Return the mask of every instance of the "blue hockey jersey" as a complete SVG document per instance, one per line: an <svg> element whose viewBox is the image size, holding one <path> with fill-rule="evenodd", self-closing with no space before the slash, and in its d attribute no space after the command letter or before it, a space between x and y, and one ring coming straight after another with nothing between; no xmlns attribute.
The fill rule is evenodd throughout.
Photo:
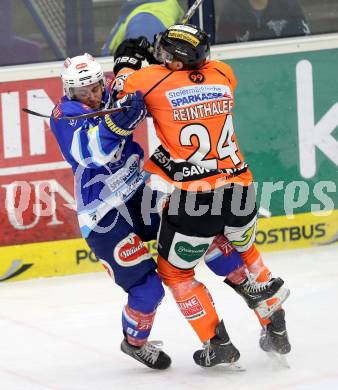
<svg viewBox="0 0 338 390"><path fill-rule="evenodd" d="M50 126L58 142L61 151L66 161L71 165L74 177L78 219L82 236L86 238L107 212L125 203L144 182L145 174L143 170L144 154L139 144L133 141L133 136L121 137L114 133L106 127L102 117L73 120L51 119ZM75 116L95 111L78 101L69 100L65 95L53 110L53 117L70 116ZM106 89L103 95L103 105L107 103L110 95Z"/></svg>

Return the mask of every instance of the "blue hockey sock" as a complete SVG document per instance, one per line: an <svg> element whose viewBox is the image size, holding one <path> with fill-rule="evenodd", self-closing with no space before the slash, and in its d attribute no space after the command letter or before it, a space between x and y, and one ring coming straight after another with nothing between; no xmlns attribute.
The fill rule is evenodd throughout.
<svg viewBox="0 0 338 390"><path fill-rule="evenodd" d="M164 289L161 281L156 271L151 270L138 285L131 287L128 291L128 304L124 307L122 315L122 327L127 339L130 344L138 346L142 345L146 342L151 330L158 305L160 304L164 296Z"/></svg>

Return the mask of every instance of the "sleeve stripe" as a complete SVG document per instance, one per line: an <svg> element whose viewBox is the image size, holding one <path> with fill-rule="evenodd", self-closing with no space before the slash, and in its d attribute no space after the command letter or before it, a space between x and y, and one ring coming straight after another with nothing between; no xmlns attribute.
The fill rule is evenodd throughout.
<svg viewBox="0 0 338 390"><path fill-rule="evenodd" d="M119 127L114 123L113 122L108 114L106 116L105 114L104 120L107 127L113 132L118 135L126 137L127 136L131 134L132 134L133 130L126 130L122 129Z"/></svg>

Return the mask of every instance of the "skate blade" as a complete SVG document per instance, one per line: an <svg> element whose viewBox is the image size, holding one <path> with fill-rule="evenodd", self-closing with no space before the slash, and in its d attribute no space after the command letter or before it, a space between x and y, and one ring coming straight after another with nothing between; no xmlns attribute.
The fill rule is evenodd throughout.
<svg viewBox="0 0 338 390"><path fill-rule="evenodd" d="M270 317L275 311L279 309L282 304L286 301L290 294L290 290L287 288L281 287L280 290L271 298L278 298L277 302L271 305L267 305L266 302L262 302L262 304L256 308L255 309L255 310L261 318L266 319Z"/></svg>
<svg viewBox="0 0 338 390"><path fill-rule="evenodd" d="M236 361L236 362L228 364L223 364L223 369L228 372L242 372L246 371L246 368L238 361Z"/></svg>
<svg viewBox="0 0 338 390"><path fill-rule="evenodd" d="M285 355L280 354L274 351L269 351L265 353L267 354L267 355L272 362L275 367L278 368L289 369L290 367Z"/></svg>
<svg viewBox="0 0 338 390"><path fill-rule="evenodd" d="M219 372L233 373L240 372L245 372L246 370L245 366L244 366L238 361L237 361L233 363L221 363L211 367L202 367L205 369L211 370Z"/></svg>

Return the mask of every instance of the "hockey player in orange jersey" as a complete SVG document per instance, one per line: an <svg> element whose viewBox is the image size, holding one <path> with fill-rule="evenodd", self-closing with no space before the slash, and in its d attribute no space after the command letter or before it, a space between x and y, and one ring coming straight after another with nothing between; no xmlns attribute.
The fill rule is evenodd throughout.
<svg viewBox="0 0 338 390"><path fill-rule="evenodd" d="M122 55L116 58L114 72L124 80L123 93L142 91L147 109L153 118L156 131L161 144L145 165L145 169L160 176L176 186L163 213L158 243L158 270L163 281L170 289L180 309L203 343L204 349L194 352L194 360L199 365L208 367L221 363L231 363L239 359L239 352L231 342L224 325L219 319L210 295L205 286L194 278L194 268L204 256L216 236L224 235L240 254L249 270L263 286L271 281L271 275L254 243L255 239L257 211L251 173L239 148L234 131L233 123L234 91L238 83L231 67L223 62L207 60L210 49L207 35L197 27L190 25L175 25L157 36L154 48L154 57L161 64L143 68L126 76L120 70L129 63L132 69L133 59ZM263 328L260 343L263 350L272 350L282 354L288 353L290 349L284 318L284 311L281 307L268 319L259 318ZM245 293L234 283L226 282L244 297Z"/></svg>

